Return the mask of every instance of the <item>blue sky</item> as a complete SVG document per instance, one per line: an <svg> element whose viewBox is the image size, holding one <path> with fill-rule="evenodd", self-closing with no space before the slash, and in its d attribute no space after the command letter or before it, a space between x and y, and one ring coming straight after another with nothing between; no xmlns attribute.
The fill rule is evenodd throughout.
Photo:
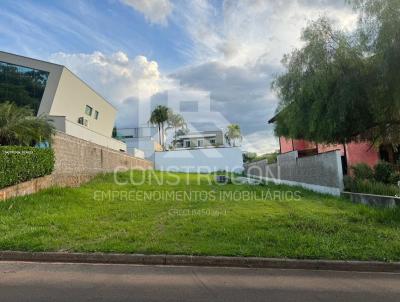
<svg viewBox="0 0 400 302"><path fill-rule="evenodd" d="M204 111L193 114L184 114L190 124L212 123L223 129L228 123L239 123L244 135L244 149L261 153L275 150L278 146L272 127L265 123L274 114L278 99L270 87L274 76L283 71L280 60L284 54L301 45L300 36L301 30L310 20L326 15L336 21L338 27L351 30L356 25L357 15L341 0L219 0L17 0L1 0L0 17L0 50L64 64L119 108L118 126L138 126L148 121L149 105L161 101L171 105L177 100L190 100L199 102Z"/></svg>
<svg viewBox="0 0 400 302"><path fill-rule="evenodd" d="M149 23L140 12L130 9L120 1L94 0L87 1L73 0L41 0L37 1L25 0L2 0L2 8L0 12L1 31L0 40L2 50L45 59L53 53L59 52L74 53L91 53L95 51L101 51L107 53L122 51L131 56L139 54L143 55L150 59L157 59L162 70L169 71L188 63L189 58L184 55L181 50L188 47L190 41L185 32L171 22L167 27Z"/></svg>

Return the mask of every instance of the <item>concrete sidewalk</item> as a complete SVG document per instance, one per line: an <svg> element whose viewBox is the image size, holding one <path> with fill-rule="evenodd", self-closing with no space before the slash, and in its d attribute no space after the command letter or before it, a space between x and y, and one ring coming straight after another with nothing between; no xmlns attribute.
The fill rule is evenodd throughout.
<svg viewBox="0 0 400 302"><path fill-rule="evenodd" d="M28 262L0 262L0 301L101 301L266 301L360 301L364 302L379 301L399 301L400 293L400 274L386 273L371 273L266 269L191 267L185 266L150 266L103 264L32 263Z"/></svg>

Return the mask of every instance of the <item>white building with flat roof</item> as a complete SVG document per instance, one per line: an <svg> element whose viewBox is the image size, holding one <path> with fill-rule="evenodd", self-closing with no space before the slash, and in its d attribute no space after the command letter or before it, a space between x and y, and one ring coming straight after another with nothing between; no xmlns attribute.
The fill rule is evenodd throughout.
<svg viewBox="0 0 400 302"><path fill-rule="evenodd" d="M225 145L224 136L222 130L216 130L212 131L191 132L187 134L178 136L174 146L178 149L187 148L187 149L194 148L205 148L222 147Z"/></svg>
<svg viewBox="0 0 400 302"><path fill-rule="evenodd" d="M162 149L157 140L158 135L157 128L153 127L143 126L144 127L130 128L117 128L117 138L126 143L127 147L127 152L132 155L138 157L138 152L143 152L143 157L148 160L154 161L154 155L156 151L161 151Z"/></svg>
<svg viewBox="0 0 400 302"><path fill-rule="evenodd" d="M52 120L57 130L65 133L112 149L126 152L127 148L125 143L112 138L112 133L117 113L117 109L98 93L68 69L64 66L0 51L0 102L10 101L22 106L30 106L38 116L45 114Z"/></svg>

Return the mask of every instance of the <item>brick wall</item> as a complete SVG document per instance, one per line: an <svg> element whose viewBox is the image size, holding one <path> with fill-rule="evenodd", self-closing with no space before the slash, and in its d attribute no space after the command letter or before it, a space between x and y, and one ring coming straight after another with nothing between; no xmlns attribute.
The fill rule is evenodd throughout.
<svg viewBox="0 0 400 302"><path fill-rule="evenodd" d="M41 190L55 186L62 187L77 187L86 182L92 179L96 175L69 175L54 174L41 177L12 186L4 188L0 190L0 201L8 199L14 197L27 195L35 193Z"/></svg>
<svg viewBox="0 0 400 302"><path fill-rule="evenodd" d="M45 176L12 186L0 190L0 201L10 198L35 193L43 189L54 186L65 187L75 187L92 179L96 174L103 173L112 172L116 169L141 169L145 170L149 169L153 169L153 162L138 158L133 157L125 153L117 151L59 132L54 136L53 147L55 154L55 169L52 175Z"/></svg>
<svg viewBox="0 0 400 302"><path fill-rule="evenodd" d="M115 168L140 169L153 169L153 162L131 156L125 153L107 148L78 138L70 136L64 133L59 132L54 136L53 147L56 159L55 168L55 174L93 174L107 172L113 172Z"/></svg>

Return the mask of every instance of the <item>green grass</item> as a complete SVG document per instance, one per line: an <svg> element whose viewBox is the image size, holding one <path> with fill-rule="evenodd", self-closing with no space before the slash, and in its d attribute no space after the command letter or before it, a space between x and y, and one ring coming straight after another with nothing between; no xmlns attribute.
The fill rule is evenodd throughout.
<svg viewBox="0 0 400 302"><path fill-rule="evenodd" d="M400 210L378 209L361 205L355 205L343 199L318 194L292 187L270 185L252 186L231 184L223 186L210 182L214 175L178 174L157 173L153 174L147 173L145 183L141 185L127 184L121 186L116 184L112 175L100 176L79 188L51 189L29 196L17 198L0 203L0 250L94 252L149 253L278 257L317 259L346 259L400 261ZM144 195L157 193L192 192L191 198L176 200L170 196L154 195L151 201ZM230 198L221 198L221 194L249 192L254 195L237 201ZM175 185L158 185L153 176L175 181ZM110 190L118 192L118 196L109 196L102 200L97 197L101 194ZM131 177L129 173L118 174L118 181L129 181ZM144 177L143 172L134 171L131 178L136 181ZM293 200L291 191L300 191L300 200ZM193 192L207 192L208 200L198 194ZM284 193L285 197L274 195L274 191Z"/></svg>

